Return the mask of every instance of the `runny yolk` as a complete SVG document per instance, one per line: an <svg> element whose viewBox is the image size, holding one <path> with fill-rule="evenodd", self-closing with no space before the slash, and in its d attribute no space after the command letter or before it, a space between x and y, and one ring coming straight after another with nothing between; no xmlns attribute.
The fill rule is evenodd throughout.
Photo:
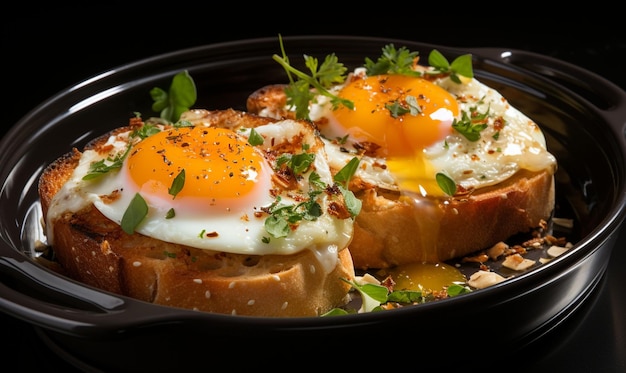
<svg viewBox="0 0 626 373"><path fill-rule="evenodd" d="M396 176L398 185L402 190L414 192L423 195L443 195L442 191L437 184L435 178L436 172L423 156L423 150L442 140L452 132L452 124L459 112L459 107L455 98L444 89L424 79L402 75L378 75L351 81L339 92L339 96L352 101L354 105L354 110L341 106L332 113L334 120L349 136L352 140L363 143L376 144L368 149L379 147L375 156L386 159L389 170Z"/></svg>
<svg viewBox="0 0 626 373"><path fill-rule="evenodd" d="M459 110L456 100L444 89L424 79L400 75L378 75L352 81L340 91L339 96L351 100L354 104L354 111L342 106L333 112L334 117L353 139L375 143L382 147L379 155L387 157L411 156L436 142L441 140L452 131L451 125ZM408 110L406 113L394 112L394 108Z"/></svg>
<svg viewBox="0 0 626 373"><path fill-rule="evenodd" d="M416 262L395 267L381 272L381 274L387 275L391 275L395 283L394 290L434 291L439 291L455 282L466 282L465 276L457 269L449 264L442 263Z"/></svg>
<svg viewBox="0 0 626 373"><path fill-rule="evenodd" d="M143 140L133 148L127 162L128 171L133 181L145 192L162 197L167 197L174 180L183 170L185 175L183 188L175 196L169 195L169 198L199 197L211 201L243 197L254 189L258 176L262 168L263 157L242 137L228 129L198 126L169 129L153 135Z"/></svg>

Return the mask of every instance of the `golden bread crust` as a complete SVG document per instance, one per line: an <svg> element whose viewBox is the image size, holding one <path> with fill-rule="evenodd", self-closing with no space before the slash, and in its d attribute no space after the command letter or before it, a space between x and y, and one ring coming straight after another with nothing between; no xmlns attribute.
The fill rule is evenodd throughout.
<svg viewBox="0 0 626 373"><path fill-rule="evenodd" d="M262 256L235 254L206 250L165 242L136 233L128 235L115 223L105 217L92 204L76 212L63 214L52 223L54 254L66 275L83 283L111 292L158 304L218 313L257 316L284 317L316 316L347 303L350 285L341 279L353 280L354 268L348 249L339 250L337 266L329 273L323 269L313 250L305 250L292 255L270 255ZM70 153L58 158L45 169L39 180L39 190L42 209L45 219L53 197L70 177L80 158L81 152L74 148ZM235 111L223 111L214 115L213 125L226 125L229 120L242 120ZM104 143L110 134L106 134L92 141L86 148L96 147ZM132 127L123 127L112 132L121 132ZM256 121L252 116L244 116L245 120Z"/></svg>
<svg viewBox="0 0 626 373"><path fill-rule="evenodd" d="M456 198L445 202L432 199L422 199L416 204L409 199L357 180L352 181L351 188L363 203L361 213L356 217L353 239L349 246L355 267L359 269L384 268L421 261L438 262L460 257L491 246L516 234L529 231L551 217L555 200L553 169L536 172L521 171L498 185L473 191L467 198ZM294 118L294 112L286 109L285 84L274 84L259 88L247 98L247 111L261 115L266 110L279 117Z"/></svg>
<svg viewBox="0 0 626 373"><path fill-rule="evenodd" d="M491 246L515 234L528 231L538 226L550 217L554 206L554 182L552 173L546 171L535 173L523 171L500 185L474 194L468 198L452 200L445 204L436 201L425 211L423 206L424 201L417 205L408 201L379 194L375 188L366 189L356 195L363 201L361 213L356 217L353 239L349 247L356 268L385 268L397 265L422 261L435 262L460 257Z"/></svg>

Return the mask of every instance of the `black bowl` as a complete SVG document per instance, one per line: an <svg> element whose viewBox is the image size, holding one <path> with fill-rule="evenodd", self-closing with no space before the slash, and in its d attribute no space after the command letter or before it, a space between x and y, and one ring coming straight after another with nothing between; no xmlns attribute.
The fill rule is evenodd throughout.
<svg viewBox="0 0 626 373"><path fill-rule="evenodd" d="M498 355L540 337L563 321L590 297L603 275L626 213L626 93L615 85L593 73L564 62L536 54L514 50L476 48L463 50L404 40L357 37L306 36L284 38L291 61L297 64L305 53L321 59L332 51L350 68L363 64L365 56L379 56L382 47L390 42L427 55L435 47L450 59L464 53L473 54L475 76L502 93L509 101L540 124L546 136L549 150L557 157L557 215L574 218L574 228L566 233L575 247L549 263L497 285L465 295L398 310L338 317L279 319L210 314L150 304L94 289L57 274L36 262L35 241L43 239L40 226L41 213L36 188L39 175L46 165L73 147L81 148L90 139L125 124L133 112L152 113L149 90L155 86L167 87L173 75L186 68L197 83L199 97L195 106L212 109L231 108L245 110L246 96L263 85L286 81L285 72L270 56L280 52L277 38L253 39L198 47L161 55L113 69L60 92L27 114L5 135L0 144L1 215L0 270L0 310L35 325L43 339L79 367L118 371L189 369L208 366L232 350L239 354L238 367L280 366L287 356L305 359L307 365L326 365L325 354L345 355L346 351L354 351L354 359L390 361L388 356L409 351L420 364L449 364L481 354ZM373 349L380 357L367 356Z"/></svg>

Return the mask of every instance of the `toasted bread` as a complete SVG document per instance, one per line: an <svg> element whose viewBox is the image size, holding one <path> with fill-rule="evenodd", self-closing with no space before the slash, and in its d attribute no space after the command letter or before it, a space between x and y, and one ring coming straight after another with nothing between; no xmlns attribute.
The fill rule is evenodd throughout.
<svg viewBox="0 0 626 373"><path fill-rule="evenodd" d="M428 262L438 262L460 257L491 246L516 234L530 231L552 216L555 200L554 167L537 171L520 170L511 177L498 184L473 190L468 195L459 195L449 198L420 198L416 200L395 190L355 178L351 184L351 189L362 202L362 209L355 221L354 237L349 247L355 267L359 269L382 268L423 261ZM295 112L286 108L285 84L275 84L259 88L247 98L247 110L251 113L275 117L294 118Z"/></svg>
<svg viewBox="0 0 626 373"><path fill-rule="evenodd" d="M77 211L68 211L46 221L55 257L66 275L81 282L104 290L157 304L225 314L278 317L318 316L333 308L345 305L349 300L350 285L345 281L355 278L350 252L342 246L337 248L338 257L333 269L319 261L319 254L312 249L306 249L290 255L258 255L230 253L197 248L163 241L137 233L129 234L123 231L118 224L105 217L92 203ZM43 172L39 181L39 192L44 219L48 216L55 196L71 176L79 162L82 152L75 149L51 163ZM227 127L246 119L254 127L255 116L240 116L231 111L223 111L212 124ZM90 142L84 149L96 149L104 144L110 135L130 130L132 126L117 129ZM261 122L267 123L267 119L257 119Z"/></svg>

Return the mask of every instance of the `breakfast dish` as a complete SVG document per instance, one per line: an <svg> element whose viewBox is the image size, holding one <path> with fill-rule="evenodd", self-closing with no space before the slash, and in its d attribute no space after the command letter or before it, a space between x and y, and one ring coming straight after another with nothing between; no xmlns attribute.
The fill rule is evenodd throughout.
<svg viewBox="0 0 626 373"><path fill-rule="evenodd" d="M210 126L204 124L209 120L204 111L190 111L174 124L132 117L128 125L93 140L81 151L75 149L48 166L40 178L39 189L48 243L54 250L55 258L68 276L95 287L149 302L204 311L240 315L287 317L294 316L316 316L348 302L349 281L354 278L354 269L347 246L353 236L353 219L327 163L324 147L310 124L295 120L276 121L252 116L234 116L229 112L213 115Z"/></svg>
<svg viewBox="0 0 626 373"><path fill-rule="evenodd" d="M48 166L38 181L47 240L62 271L70 277L99 288L153 303L225 314L282 317L330 315L336 312L367 312L448 297L492 285L505 279L481 263L472 274L464 274L444 262L488 249L491 259L506 257L501 265L521 272L535 263L520 256L525 247L510 248L503 241L520 232L544 240L554 207L556 162L538 125L507 102L504 97L473 77L470 55L460 56L451 64L435 50L429 57L430 66L419 65L418 53L385 45L382 57L350 72L331 55L320 65L306 57L311 77L293 68L285 57L273 56L289 73L300 77L289 84L274 84L259 88L246 99L247 111L190 109L195 100L195 86L186 71L175 76L171 87L184 87L185 92L150 91L161 117L144 120L138 112L127 124L91 141L83 150L74 149ZM368 285L388 294L369 303ZM547 241L531 241L528 245L566 244L552 237ZM398 301L394 290L412 292L407 301ZM362 303L351 304L358 290Z"/></svg>
<svg viewBox="0 0 626 373"><path fill-rule="evenodd" d="M331 54L322 63L305 55L305 64L312 72L297 71L283 55L273 58L284 66L290 80L290 84L273 84L261 87L249 96L246 108L250 112L269 117L306 119L315 123L324 140L332 169L340 169L351 157L359 156L360 165L349 187L362 202L362 211L355 219L354 238L349 247L357 269L388 268L421 262L438 263L488 248L518 233L530 232L551 218L554 208L556 159L547 149L544 135L536 123L514 107L498 92L473 77L470 55L462 55L450 63L434 49L428 57L429 66L422 65L419 54L390 44L383 47L379 60L365 59L363 66L349 71Z"/></svg>

